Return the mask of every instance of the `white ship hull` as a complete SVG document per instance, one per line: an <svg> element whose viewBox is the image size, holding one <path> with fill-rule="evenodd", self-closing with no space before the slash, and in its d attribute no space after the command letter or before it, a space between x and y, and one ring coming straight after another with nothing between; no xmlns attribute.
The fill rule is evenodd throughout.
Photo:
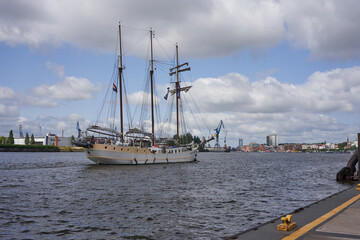
<svg viewBox="0 0 360 240"><path fill-rule="evenodd" d="M122 164L126 165L139 164L149 164L172 163L177 163L192 162L196 161L197 150L189 150L185 148L174 148L164 149L158 148L155 151L154 148L146 148L132 147L118 146L102 144L95 144L89 148L85 148L87 158L94 162L98 164Z"/></svg>

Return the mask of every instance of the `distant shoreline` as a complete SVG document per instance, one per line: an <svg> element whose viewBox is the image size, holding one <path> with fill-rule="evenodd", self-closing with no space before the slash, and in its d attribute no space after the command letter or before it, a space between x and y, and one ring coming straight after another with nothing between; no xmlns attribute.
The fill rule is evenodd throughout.
<svg viewBox="0 0 360 240"><path fill-rule="evenodd" d="M84 152L83 148L79 147L68 147L40 145L11 145L5 144L7 145L0 145L0 152Z"/></svg>

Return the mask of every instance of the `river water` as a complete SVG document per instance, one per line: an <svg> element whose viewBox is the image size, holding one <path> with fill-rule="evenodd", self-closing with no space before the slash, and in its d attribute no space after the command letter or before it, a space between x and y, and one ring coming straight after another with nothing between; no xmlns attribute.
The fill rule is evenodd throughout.
<svg viewBox="0 0 360 240"><path fill-rule="evenodd" d="M0 153L0 239L218 239L230 236L285 214L347 188L349 185L336 183L336 172L346 165L351 154L342 154L270 153L233 153L199 153L197 163L138 166L113 166L95 165L81 153Z"/></svg>

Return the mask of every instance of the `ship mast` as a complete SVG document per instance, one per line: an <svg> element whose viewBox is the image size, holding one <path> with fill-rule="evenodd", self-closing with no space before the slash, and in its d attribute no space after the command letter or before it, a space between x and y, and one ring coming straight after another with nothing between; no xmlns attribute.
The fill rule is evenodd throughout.
<svg viewBox="0 0 360 240"><path fill-rule="evenodd" d="M179 103L180 93L179 88L180 88L179 84L179 80L178 69L177 67L176 70L176 81L175 85L176 93L176 108L177 126L177 140L179 143ZM176 66L178 67L179 64L178 61L179 61L178 52L178 46L176 43Z"/></svg>
<svg viewBox="0 0 360 240"><path fill-rule="evenodd" d="M120 109L120 128L121 135L120 137L122 142L123 140L123 119L122 94L122 72L123 68L122 59L122 52L121 35L121 25L119 21L119 64L118 68L119 74L119 97L120 103L119 101Z"/></svg>
<svg viewBox="0 0 360 240"><path fill-rule="evenodd" d="M179 124L180 120L179 115L179 106L180 92L183 91L188 91L188 89L192 86L182 88L180 87L179 74L180 72L192 70L191 69L190 67L181 69L180 68L184 66L188 66L188 62L182 63L184 64L179 65L178 46L178 44L176 44L176 66L170 69L170 76L174 75L175 73L176 77L175 87L176 99L176 107L177 127L177 141L179 142L180 137L179 134Z"/></svg>
<svg viewBox="0 0 360 240"><path fill-rule="evenodd" d="M152 127L152 144L154 147L155 143L154 126L154 105L153 88L153 71L154 73L153 66L153 48L152 44L153 32L151 27L150 30L150 49L151 53L150 62L150 72L151 90L151 109Z"/></svg>

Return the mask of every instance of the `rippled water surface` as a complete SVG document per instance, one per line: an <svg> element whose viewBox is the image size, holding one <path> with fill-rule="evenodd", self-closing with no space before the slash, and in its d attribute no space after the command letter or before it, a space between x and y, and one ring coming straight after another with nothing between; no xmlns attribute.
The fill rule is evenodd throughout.
<svg viewBox="0 0 360 240"><path fill-rule="evenodd" d="M161 239L217 239L235 234L333 194L349 187L335 182L335 175L348 161L350 154L261 153L199 153L197 163L138 166L114 166L94 165L81 153L0 153L0 239Z"/></svg>

